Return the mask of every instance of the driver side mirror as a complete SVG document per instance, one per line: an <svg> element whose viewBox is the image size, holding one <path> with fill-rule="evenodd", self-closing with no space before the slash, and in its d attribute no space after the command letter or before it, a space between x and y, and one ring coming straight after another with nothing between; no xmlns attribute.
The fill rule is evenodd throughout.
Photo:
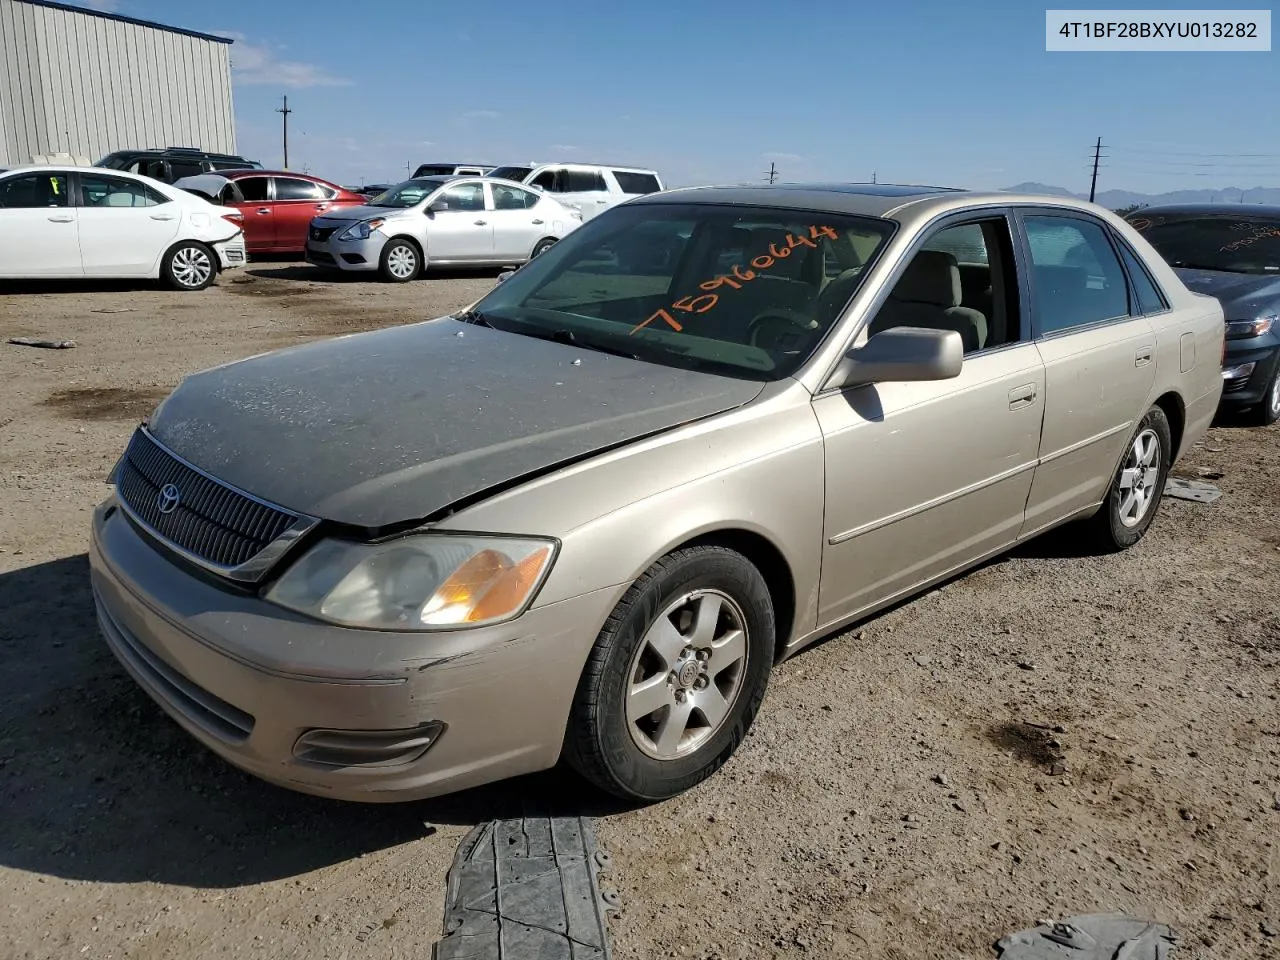
<svg viewBox="0 0 1280 960"><path fill-rule="evenodd" d="M961 373L964 348L961 336L958 331L911 327L894 327L871 336L864 345L850 350L841 361L826 386L845 388L878 382L935 381L955 378Z"/></svg>

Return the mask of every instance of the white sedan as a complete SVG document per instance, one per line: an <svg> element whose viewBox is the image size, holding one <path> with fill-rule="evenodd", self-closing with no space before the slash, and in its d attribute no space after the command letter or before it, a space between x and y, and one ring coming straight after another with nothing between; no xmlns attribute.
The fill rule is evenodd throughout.
<svg viewBox="0 0 1280 960"><path fill-rule="evenodd" d="M246 258L240 210L219 206L158 181L118 171L87 167L59 167L39 166L0 171L0 278L157 278L177 290L200 290L211 284L219 271L244 265Z"/></svg>

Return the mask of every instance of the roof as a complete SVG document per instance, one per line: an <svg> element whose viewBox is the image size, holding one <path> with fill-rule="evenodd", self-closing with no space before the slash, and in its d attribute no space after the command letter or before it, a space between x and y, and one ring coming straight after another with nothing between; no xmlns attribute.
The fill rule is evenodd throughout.
<svg viewBox="0 0 1280 960"><path fill-rule="evenodd" d="M104 11L80 6L76 6L51 0L18 0L18 2L120 22L129 23L135 25L229 45L234 42L231 38L204 33Z"/></svg>
<svg viewBox="0 0 1280 960"><path fill-rule="evenodd" d="M1154 214L1166 215L1178 213L1185 214L1214 215L1246 217L1255 216L1280 218L1280 205L1246 204L1235 202L1220 202L1216 203L1201 202L1177 204L1159 204L1142 207L1128 215L1129 218Z"/></svg>

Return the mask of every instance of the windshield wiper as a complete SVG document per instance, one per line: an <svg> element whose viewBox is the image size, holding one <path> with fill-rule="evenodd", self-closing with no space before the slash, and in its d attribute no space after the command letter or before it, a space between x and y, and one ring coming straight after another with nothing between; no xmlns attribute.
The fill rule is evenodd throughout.
<svg viewBox="0 0 1280 960"><path fill-rule="evenodd" d="M1206 264L1188 261L1175 260L1171 262L1171 266L1178 268L1238 273L1249 273L1253 271L1217 264Z"/></svg>
<svg viewBox="0 0 1280 960"><path fill-rule="evenodd" d="M580 340L573 331L564 328L552 330L538 329L526 329L510 331L526 336L561 343L566 345L636 360L642 359L633 352L623 349L609 346L596 342Z"/></svg>
<svg viewBox="0 0 1280 960"><path fill-rule="evenodd" d="M487 317L480 312L473 309L459 312L453 315L455 319L464 322L493 329L497 329Z"/></svg>

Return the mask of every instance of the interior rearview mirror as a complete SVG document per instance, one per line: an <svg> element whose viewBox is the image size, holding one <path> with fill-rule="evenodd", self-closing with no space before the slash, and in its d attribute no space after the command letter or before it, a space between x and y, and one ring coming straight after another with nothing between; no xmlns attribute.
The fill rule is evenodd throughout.
<svg viewBox="0 0 1280 960"><path fill-rule="evenodd" d="M934 381L955 378L960 374L963 360L963 341L958 331L910 327L894 327L871 336L863 346L852 349L846 354L828 382L828 387L847 387L880 382L905 381Z"/></svg>

